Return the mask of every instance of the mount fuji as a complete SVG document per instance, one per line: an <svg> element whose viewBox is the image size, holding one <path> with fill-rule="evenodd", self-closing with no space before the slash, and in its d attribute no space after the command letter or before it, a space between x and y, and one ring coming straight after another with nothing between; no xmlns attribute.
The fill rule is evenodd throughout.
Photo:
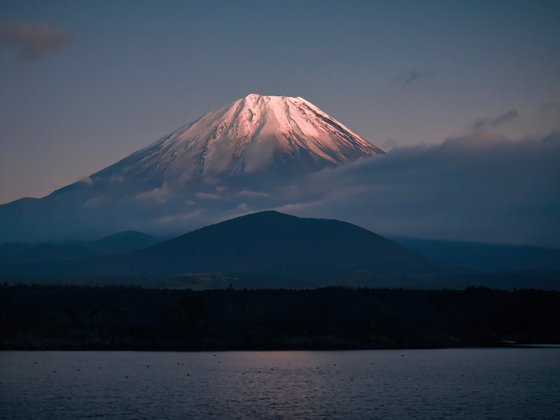
<svg viewBox="0 0 560 420"><path fill-rule="evenodd" d="M177 129L161 139L102 170L39 199L25 198L0 206L0 242L85 239L125 230L176 233L221 219L253 211L277 207L286 204L285 191L309 175L325 169L380 155L384 152L302 97L268 96L251 94Z"/></svg>

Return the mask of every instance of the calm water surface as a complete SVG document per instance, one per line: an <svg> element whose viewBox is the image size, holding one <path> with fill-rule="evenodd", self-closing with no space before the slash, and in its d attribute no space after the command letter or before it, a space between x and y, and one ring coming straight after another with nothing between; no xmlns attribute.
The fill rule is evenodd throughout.
<svg viewBox="0 0 560 420"><path fill-rule="evenodd" d="M384 351L202 352L198 353L146 352L0 352L0 418L42 418L73 419L90 417L163 419L168 418L521 418L560 418L560 348L520 348L516 349L465 349Z"/></svg>

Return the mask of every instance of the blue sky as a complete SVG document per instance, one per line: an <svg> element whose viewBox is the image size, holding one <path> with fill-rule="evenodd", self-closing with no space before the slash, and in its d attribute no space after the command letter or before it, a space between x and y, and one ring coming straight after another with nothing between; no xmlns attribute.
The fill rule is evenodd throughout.
<svg viewBox="0 0 560 420"><path fill-rule="evenodd" d="M511 138L534 136L557 128L560 114L560 3L556 1L242 1L166 2L149 1L1 1L0 12L0 203L24 196L40 196L102 168L205 113L252 92L304 97L384 149L422 143L437 143L482 127L499 131ZM31 52L22 49L27 38L15 29L26 25L45 28L61 36Z"/></svg>

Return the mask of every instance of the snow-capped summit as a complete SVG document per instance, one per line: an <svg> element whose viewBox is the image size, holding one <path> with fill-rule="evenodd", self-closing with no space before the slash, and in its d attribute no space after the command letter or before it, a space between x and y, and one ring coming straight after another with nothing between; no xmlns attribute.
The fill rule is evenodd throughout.
<svg viewBox="0 0 560 420"><path fill-rule="evenodd" d="M185 185L192 179L211 179L271 172L297 175L383 153L381 149L376 147L335 119L301 97L269 96L250 94L220 109L209 113L95 175L102 178L127 179L146 175L147 171L171 184Z"/></svg>
<svg viewBox="0 0 560 420"><path fill-rule="evenodd" d="M175 234L229 217L253 211L277 208L290 204L298 194L309 198L310 192L298 187L305 183L307 176L323 169L382 154L381 150L303 98L251 94L220 109L209 113L112 165L88 177L60 189L41 199L20 200L0 206L0 241L43 241L74 238L89 239L125 230L137 230L154 233Z"/></svg>

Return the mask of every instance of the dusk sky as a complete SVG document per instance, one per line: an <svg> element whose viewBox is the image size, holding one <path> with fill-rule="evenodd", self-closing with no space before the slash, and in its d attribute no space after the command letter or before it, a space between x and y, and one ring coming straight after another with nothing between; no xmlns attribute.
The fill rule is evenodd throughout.
<svg viewBox="0 0 560 420"><path fill-rule="evenodd" d="M560 114L560 4L555 1L384 2L364 1L242 1L238 2L74 1L2 1L0 8L0 111L0 203L26 196L40 196L100 169L159 138L179 126L251 92L304 97L384 149L420 143L434 143L481 128L497 130L512 138L543 134L557 127Z"/></svg>
<svg viewBox="0 0 560 420"><path fill-rule="evenodd" d="M559 418L560 358L560 0L0 0L0 418L69 419L86 417L175 419L238 418Z"/></svg>

